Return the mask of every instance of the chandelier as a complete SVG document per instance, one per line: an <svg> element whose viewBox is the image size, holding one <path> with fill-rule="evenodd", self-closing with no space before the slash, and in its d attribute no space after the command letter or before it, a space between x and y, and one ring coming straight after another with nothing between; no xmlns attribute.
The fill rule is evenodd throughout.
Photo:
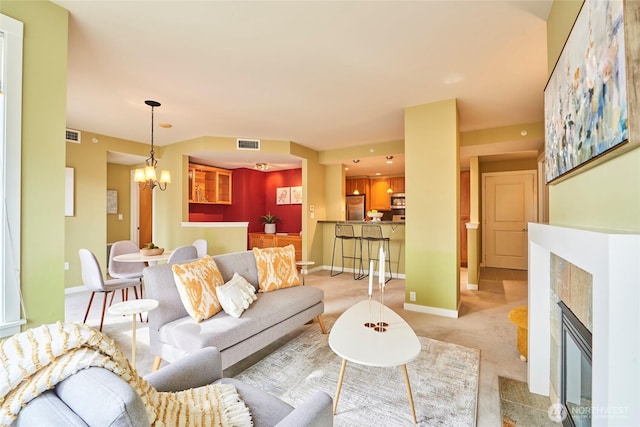
<svg viewBox="0 0 640 427"><path fill-rule="evenodd" d="M151 107L151 142L150 157L146 159L146 167L143 169L136 169L134 175L134 181L137 182L144 183L143 189L148 187L152 190L157 186L162 191L166 190L167 184L171 182L170 173L168 170L162 170L160 174L160 179L157 181L156 171L157 161L154 156L154 108L161 105L159 102L151 100L146 100L144 103Z"/></svg>

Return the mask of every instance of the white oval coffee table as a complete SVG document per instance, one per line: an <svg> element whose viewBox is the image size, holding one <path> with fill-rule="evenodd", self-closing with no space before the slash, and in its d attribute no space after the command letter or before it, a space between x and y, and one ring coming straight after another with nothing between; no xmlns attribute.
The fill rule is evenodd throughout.
<svg viewBox="0 0 640 427"><path fill-rule="evenodd" d="M414 424L417 422L414 404L406 364L416 358L421 350L421 344L412 328L396 313L387 307L374 300L364 300L347 309L336 321L329 334L329 345L334 352L343 359L337 386L333 409L335 414L336 412L347 361L363 365L375 367L384 367L401 366L404 376ZM388 324L382 333L364 325L370 322L375 324L380 321L381 315L383 321Z"/></svg>

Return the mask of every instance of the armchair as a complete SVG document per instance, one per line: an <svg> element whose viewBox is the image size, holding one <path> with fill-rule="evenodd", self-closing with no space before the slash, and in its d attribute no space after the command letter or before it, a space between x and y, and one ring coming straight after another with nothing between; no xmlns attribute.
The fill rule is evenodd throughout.
<svg viewBox="0 0 640 427"><path fill-rule="evenodd" d="M20 412L14 426L47 425L81 426L92 425L112 425L145 426L149 425L142 400L124 380L106 369L93 367L80 371L58 384L54 389L42 394L27 404ZM250 410L255 427L268 426L288 427L313 426L333 426L332 398L323 392L317 392L295 409L279 399L245 383L229 378L222 378L221 357L217 349L212 347L208 347L190 354L159 370L144 377L157 391L178 391L202 386L215 382L230 383L234 385Z"/></svg>

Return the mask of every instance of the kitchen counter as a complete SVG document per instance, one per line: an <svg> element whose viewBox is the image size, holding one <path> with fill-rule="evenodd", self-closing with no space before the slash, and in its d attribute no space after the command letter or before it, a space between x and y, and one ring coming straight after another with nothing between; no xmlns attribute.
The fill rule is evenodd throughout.
<svg viewBox="0 0 640 427"><path fill-rule="evenodd" d="M366 221L346 220L318 220L317 223L329 223L327 224L344 223L358 225L367 224L371 224L373 225L378 224L382 225L389 224L393 225L394 224L400 224L404 225L406 221Z"/></svg>
<svg viewBox="0 0 640 427"><path fill-rule="evenodd" d="M335 224L349 224L354 226L354 234L357 236L361 235L361 225L381 225L383 236L390 238L390 257L393 275L394 279L399 276L404 277L405 269L405 252L404 248L405 238L405 221L372 221L318 220L318 226L322 228L323 265L327 266L331 266L333 252L335 232ZM336 244L335 267L341 268L340 244ZM345 253L353 254L353 244L350 240L344 242ZM368 270L367 250L365 244L364 248L363 267ZM352 268L351 262L346 260L346 269ZM372 243L372 250L377 250L377 245Z"/></svg>

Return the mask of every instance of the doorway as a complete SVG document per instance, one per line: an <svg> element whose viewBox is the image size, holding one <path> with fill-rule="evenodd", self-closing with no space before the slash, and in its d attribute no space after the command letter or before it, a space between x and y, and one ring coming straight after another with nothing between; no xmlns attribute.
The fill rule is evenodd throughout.
<svg viewBox="0 0 640 427"><path fill-rule="evenodd" d="M483 194L482 205L484 229L482 233L483 257L483 264L488 267L504 268L526 270L528 265L528 223L537 221L537 211L536 170L531 170L521 171L488 173L482 174L482 184Z"/></svg>
<svg viewBox="0 0 640 427"><path fill-rule="evenodd" d="M136 243L140 248L153 241L153 191L149 188L144 188L144 184L133 181L133 175L134 171L132 169L131 186L131 197L130 239Z"/></svg>

